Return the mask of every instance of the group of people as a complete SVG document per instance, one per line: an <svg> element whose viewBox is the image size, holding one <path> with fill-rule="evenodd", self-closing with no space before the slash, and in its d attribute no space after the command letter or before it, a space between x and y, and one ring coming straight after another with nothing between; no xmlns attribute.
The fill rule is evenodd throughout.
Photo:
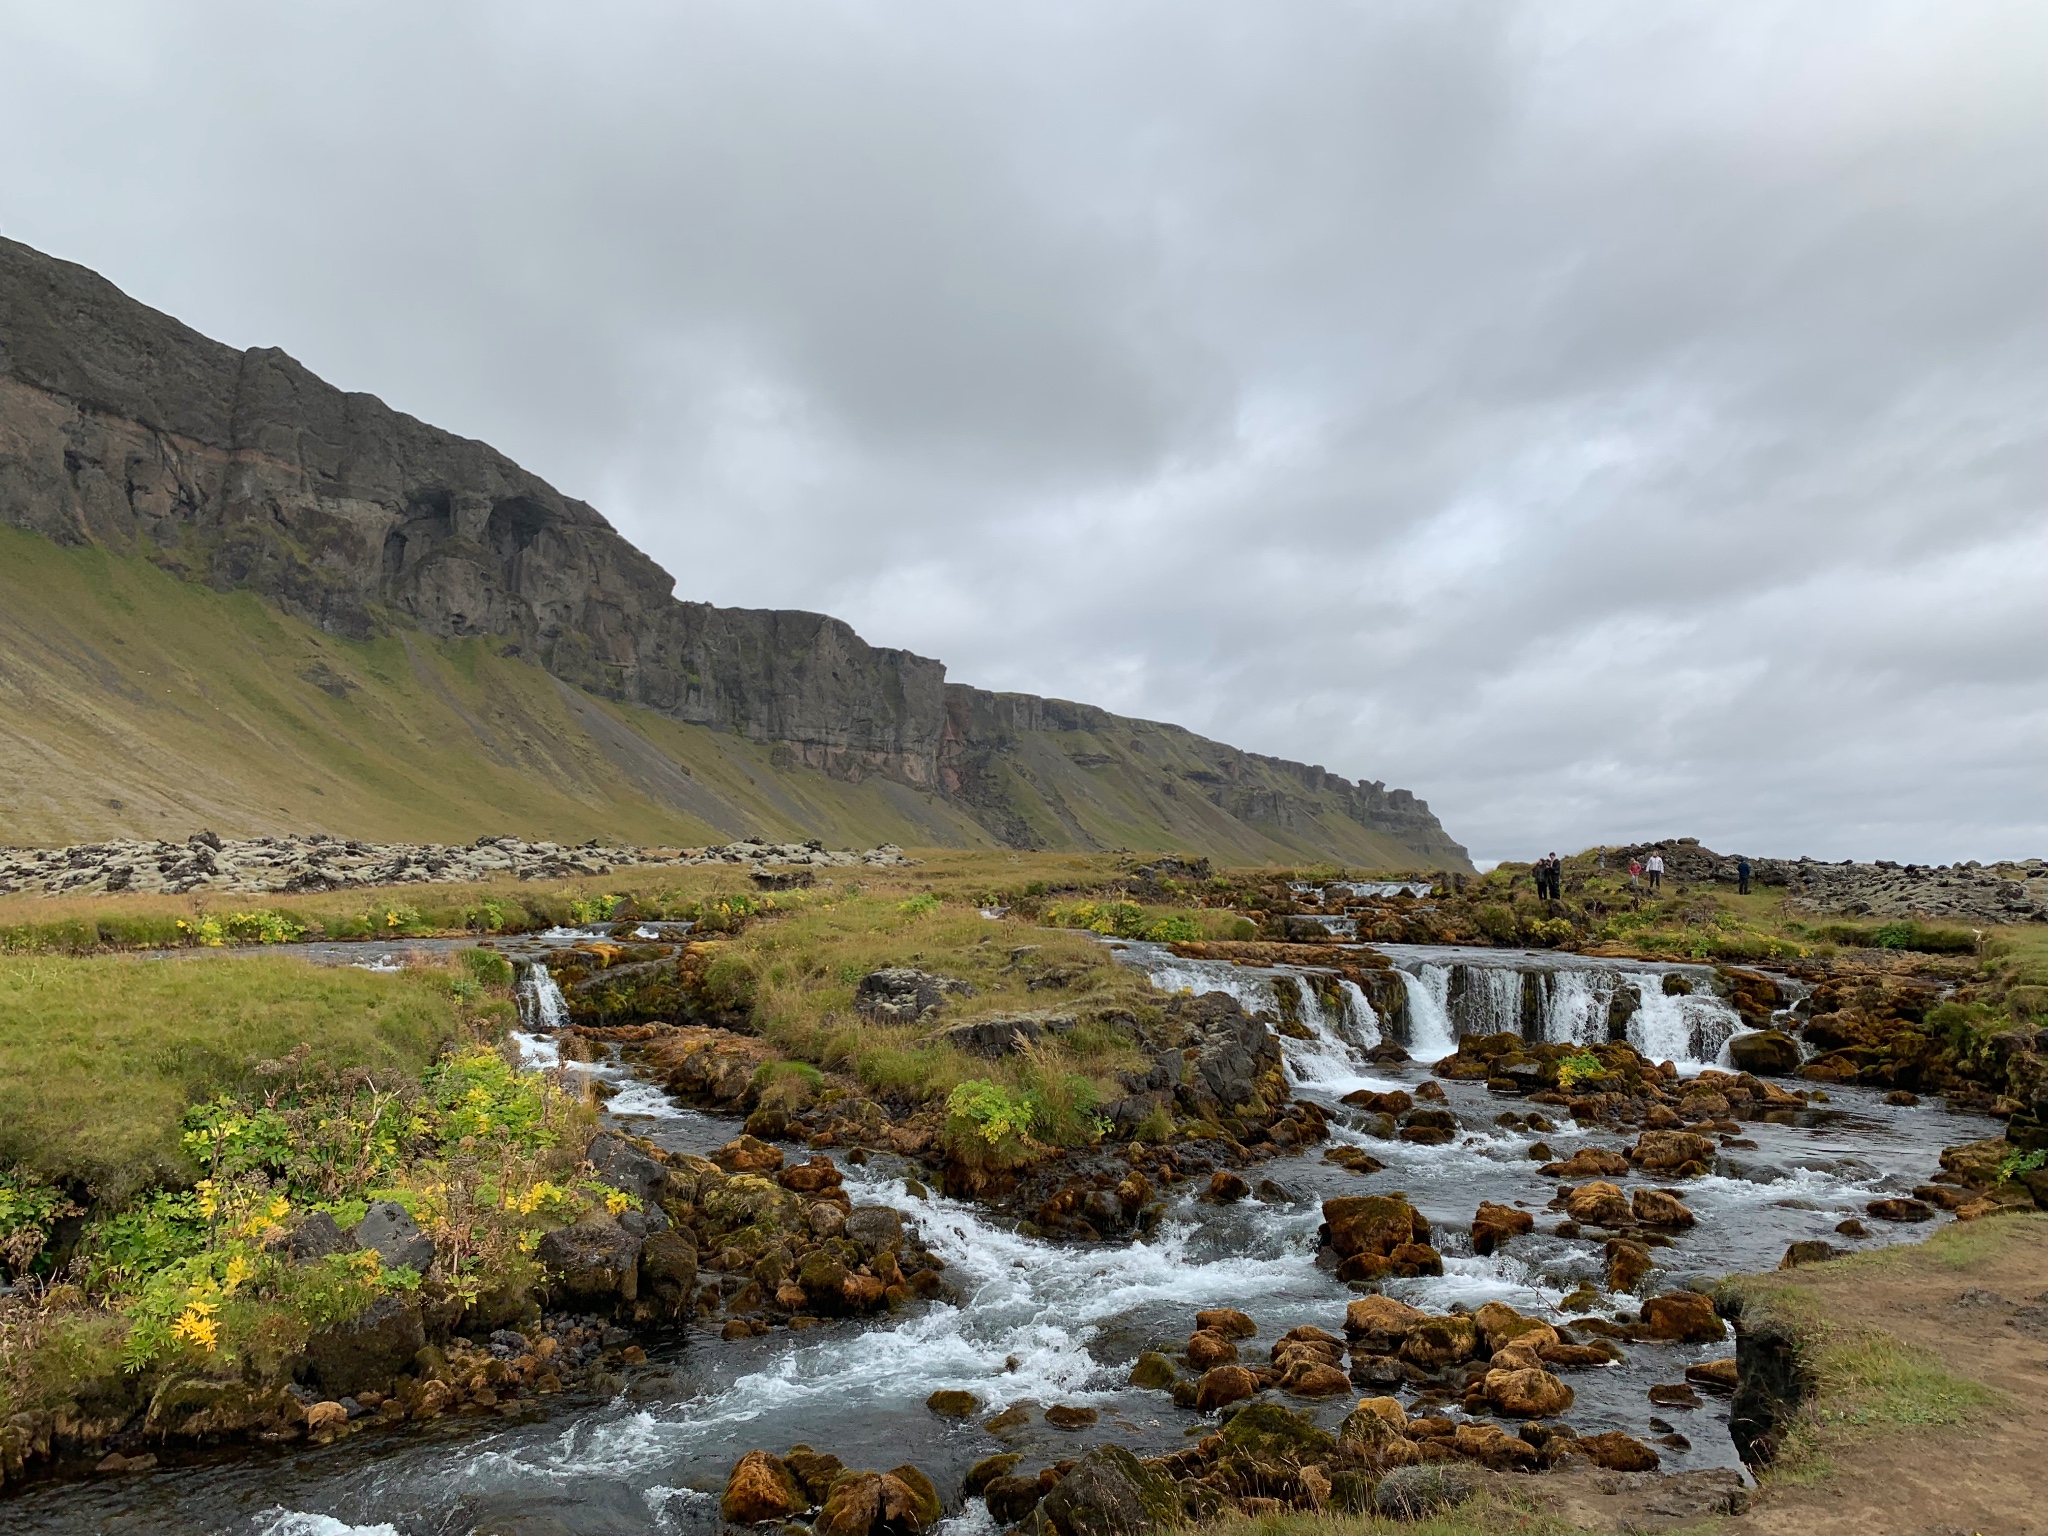
<svg viewBox="0 0 2048 1536"><path fill-rule="evenodd" d="M1536 893L1539 899L1555 901L1561 900L1561 883L1562 871L1561 862L1557 853L1553 852L1538 860L1533 867L1533 874L1536 885Z"/></svg>
<svg viewBox="0 0 2048 1536"><path fill-rule="evenodd" d="M1629 865L1630 887L1635 888L1640 878L1646 877L1649 890L1653 892L1660 891L1665 866L1660 852L1652 850L1646 861L1631 860Z"/></svg>

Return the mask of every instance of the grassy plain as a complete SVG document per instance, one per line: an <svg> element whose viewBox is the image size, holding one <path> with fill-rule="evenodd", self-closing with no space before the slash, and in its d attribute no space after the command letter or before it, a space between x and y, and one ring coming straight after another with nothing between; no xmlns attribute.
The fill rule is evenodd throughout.
<svg viewBox="0 0 2048 1536"><path fill-rule="evenodd" d="M215 961L38 956L0 958L0 1164L14 1162L53 1180L80 1181L112 1201L152 1183L189 1180L193 1171L178 1146L179 1120L189 1106L249 1082L254 1065L286 1056L302 1044L335 1070L358 1067L416 1078L455 1037L458 1016L443 976L426 973L377 974L346 968L320 968L277 957L224 957Z"/></svg>

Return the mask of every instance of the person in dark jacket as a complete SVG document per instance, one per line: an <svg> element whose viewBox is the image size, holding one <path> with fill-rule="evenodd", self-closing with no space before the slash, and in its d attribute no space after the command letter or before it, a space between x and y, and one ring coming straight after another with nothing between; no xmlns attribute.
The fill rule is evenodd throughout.
<svg viewBox="0 0 2048 1536"><path fill-rule="evenodd" d="M1747 895L1751 893L1752 866L1745 857L1738 860L1738 894Z"/></svg>

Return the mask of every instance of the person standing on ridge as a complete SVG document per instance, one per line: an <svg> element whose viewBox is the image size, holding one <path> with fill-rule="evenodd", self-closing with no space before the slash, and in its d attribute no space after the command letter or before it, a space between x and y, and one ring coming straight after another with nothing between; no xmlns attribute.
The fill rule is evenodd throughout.
<svg viewBox="0 0 2048 1536"><path fill-rule="evenodd" d="M1653 893L1661 891L1661 882L1664 871L1664 863L1660 851L1652 851L1645 865L1645 869L1648 879L1649 888Z"/></svg>
<svg viewBox="0 0 2048 1536"><path fill-rule="evenodd" d="M1737 871L1738 879L1738 894L1747 896L1751 892L1752 866L1745 856L1738 859Z"/></svg>
<svg viewBox="0 0 2048 1536"><path fill-rule="evenodd" d="M1553 850L1548 856L1546 862L1549 900L1561 902L1561 861Z"/></svg>

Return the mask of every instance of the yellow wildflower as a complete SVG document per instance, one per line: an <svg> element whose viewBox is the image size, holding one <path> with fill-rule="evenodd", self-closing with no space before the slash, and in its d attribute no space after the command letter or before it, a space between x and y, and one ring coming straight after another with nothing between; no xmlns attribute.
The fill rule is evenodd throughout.
<svg viewBox="0 0 2048 1536"><path fill-rule="evenodd" d="M197 1345L210 1353L217 1348L219 1338L219 1326L212 1314L217 1310L213 1303L195 1301L188 1304L172 1327L173 1337Z"/></svg>
<svg viewBox="0 0 2048 1536"><path fill-rule="evenodd" d="M226 1268L223 1283L224 1294L231 1295L243 1284L255 1274L255 1268L240 1254L231 1257Z"/></svg>

